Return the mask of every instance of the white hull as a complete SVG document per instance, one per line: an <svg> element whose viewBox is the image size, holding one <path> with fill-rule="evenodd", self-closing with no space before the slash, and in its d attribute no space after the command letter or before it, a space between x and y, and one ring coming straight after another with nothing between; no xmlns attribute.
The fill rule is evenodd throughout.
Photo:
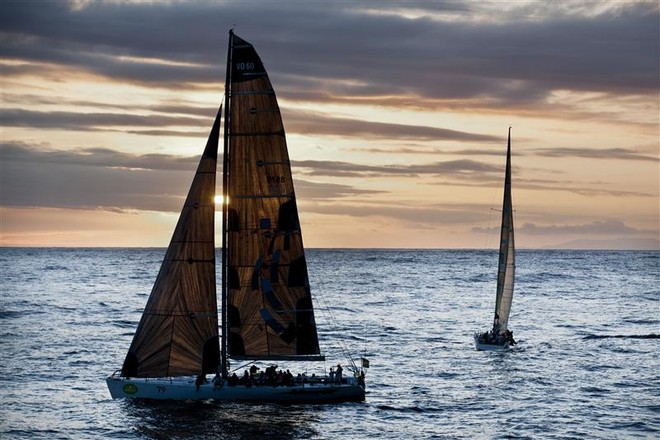
<svg viewBox="0 0 660 440"><path fill-rule="evenodd" d="M356 379L343 379L347 383L337 384L315 383L296 384L291 386L250 386L240 385L230 386L225 383L223 386L215 386L212 382L201 384L198 389L195 384L195 377L159 378L125 378L112 375L106 381L111 395L114 399L123 398L169 400L206 400L287 403L322 403L356 401L363 401L365 397L365 390L358 385Z"/></svg>
<svg viewBox="0 0 660 440"><path fill-rule="evenodd" d="M510 347L510 342L506 341L502 344L496 344L488 343L481 341L479 333L474 333L474 342L476 350L481 351L494 351L505 350Z"/></svg>

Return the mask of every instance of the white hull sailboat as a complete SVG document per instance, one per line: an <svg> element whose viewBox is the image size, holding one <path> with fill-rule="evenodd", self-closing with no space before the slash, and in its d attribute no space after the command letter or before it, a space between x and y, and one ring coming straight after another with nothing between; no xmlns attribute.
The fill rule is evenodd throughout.
<svg viewBox="0 0 660 440"><path fill-rule="evenodd" d="M511 332L508 328L508 324L511 308L514 288L515 266L515 252L514 233L513 210L511 190L511 138L509 129L507 148L505 178L501 229L496 299L493 327L490 331L474 334L475 349L483 351L487 351L507 349L516 343Z"/></svg>
<svg viewBox="0 0 660 440"><path fill-rule="evenodd" d="M262 385L246 386L242 384L229 385L226 380L219 381L207 380L197 387L197 378L193 376L187 376L164 378L124 378L118 373L106 379L112 398L125 398L171 400L206 400L287 403L325 403L359 401L364 401L364 389L354 377L343 379L342 383L331 382L326 379L316 382L301 382L288 385Z"/></svg>
<svg viewBox="0 0 660 440"><path fill-rule="evenodd" d="M359 368L350 358L344 372L340 365L328 374L294 374L277 366L283 362L300 365L325 360L320 349L284 129L275 93L261 60L253 46L230 31L225 91L224 118L221 314L219 318L216 293L214 224L216 169L222 107L218 113L160 270L122 368L106 379L112 398L170 399L175 400L221 400L292 403L361 401L365 399L364 367L368 366L365 359ZM230 371L230 361L245 364L239 369ZM257 363L269 366L260 372Z"/></svg>

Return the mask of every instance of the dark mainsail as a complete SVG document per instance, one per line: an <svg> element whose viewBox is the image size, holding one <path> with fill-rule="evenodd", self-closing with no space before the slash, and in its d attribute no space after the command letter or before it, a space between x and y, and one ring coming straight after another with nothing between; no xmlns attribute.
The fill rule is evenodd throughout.
<svg viewBox="0 0 660 440"><path fill-rule="evenodd" d="M500 333L504 333L507 329L509 316L511 308L514 288L515 266L515 252L512 199L511 188L511 129L509 128L506 163L502 218L498 271L498 276L495 311L494 324L495 327L499 326Z"/></svg>
<svg viewBox="0 0 660 440"><path fill-rule="evenodd" d="M272 359L321 358L320 354L300 225L283 124L275 93L261 60L252 45L230 31L225 106L225 158L223 174L224 198L227 203L224 209L223 236L225 246L223 250L223 305L226 322L225 337L229 356L240 359Z"/></svg>
<svg viewBox="0 0 660 440"><path fill-rule="evenodd" d="M216 373L220 361L218 333L218 320L216 291L214 229L216 167L221 110L217 115L206 146L164 259L122 369L122 375L126 377L163 377Z"/></svg>

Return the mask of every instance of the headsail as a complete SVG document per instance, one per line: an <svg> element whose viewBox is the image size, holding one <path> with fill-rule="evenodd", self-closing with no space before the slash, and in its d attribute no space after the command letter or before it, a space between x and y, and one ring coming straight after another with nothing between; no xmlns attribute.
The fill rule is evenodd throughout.
<svg viewBox="0 0 660 440"><path fill-rule="evenodd" d="M226 91L225 156L223 182L226 205L224 210L223 235L225 245L223 267L223 284L227 326L226 341L229 353L233 358L254 359L320 358L320 354L302 238L283 124L275 94L261 60L253 46L230 31Z"/></svg>
<svg viewBox="0 0 660 440"><path fill-rule="evenodd" d="M504 333L507 329L509 316L511 308L514 286L515 258L514 231L511 185L511 129L509 128L506 163L502 218L501 235L499 257L497 291L494 323L494 327L499 327L500 333Z"/></svg>
<svg viewBox="0 0 660 440"><path fill-rule="evenodd" d="M216 372L219 364L218 318L216 292L214 228L216 167L221 110L217 115L206 146L164 259L122 369L122 375L126 377L158 377L177 376Z"/></svg>

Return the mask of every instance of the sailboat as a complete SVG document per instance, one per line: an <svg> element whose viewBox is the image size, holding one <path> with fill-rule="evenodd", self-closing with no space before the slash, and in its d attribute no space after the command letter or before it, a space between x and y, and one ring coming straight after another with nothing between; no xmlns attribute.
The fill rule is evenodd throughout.
<svg viewBox="0 0 660 440"><path fill-rule="evenodd" d="M483 333L474 333L474 341L476 350L499 350L508 348L516 343L513 338L513 334L508 328L508 324L514 289L515 265L515 254L513 208L511 190L511 128L509 127L507 147L503 204L500 243L497 286L493 326L491 330Z"/></svg>
<svg viewBox="0 0 660 440"><path fill-rule="evenodd" d="M283 124L274 90L260 58L252 44L239 37L230 30L225 89L222 213L222 248L221 313L219 317L216 297L215 218L216 167L222 111L220 106L170 243L122 368L106 379L110 394L114 398L311 403L362 401L365 397L365 359L359 368L352 359L345 365L352 374L344 373L340 364L327 375L295 374L276 365L284 361L299 365L326 360L321 354L294 189ZM230 361L245 364L231 371ZM264 371L258 365L258 361L268 363Z"/></svg>

